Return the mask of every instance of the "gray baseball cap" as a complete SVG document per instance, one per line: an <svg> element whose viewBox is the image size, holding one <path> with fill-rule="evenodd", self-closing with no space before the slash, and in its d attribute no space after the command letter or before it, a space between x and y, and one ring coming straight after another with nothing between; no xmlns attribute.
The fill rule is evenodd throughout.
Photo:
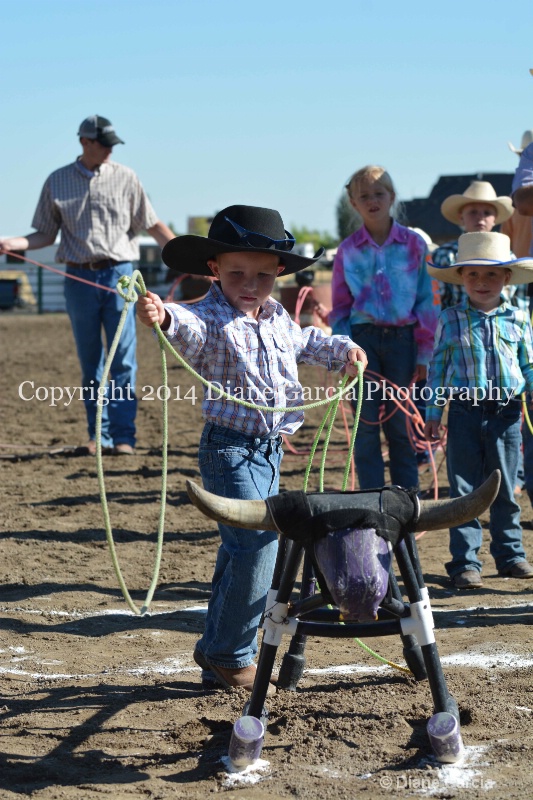
<svg viewBox="0 0 533 800"><path fill-rule="evenodd" d="M124 144L124 141L119 138L116 134L112 123L106 118L97 115L93 115L86 118L81 124L77 136L89 139L96 140L105 147L111 147L117 144Z"/></svg>

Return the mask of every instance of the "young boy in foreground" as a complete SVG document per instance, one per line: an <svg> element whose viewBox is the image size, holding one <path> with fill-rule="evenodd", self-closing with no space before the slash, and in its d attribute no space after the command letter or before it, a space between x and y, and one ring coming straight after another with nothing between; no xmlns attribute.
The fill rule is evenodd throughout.
<svg viewBox="0 0 533 800"><path fill-rule="evenodd" d="M270 296L277 276L310 267L322 254L310 259L291 253L294 242L277 211L249 206L231 206L215 215L207 238L187 234L170 241L163 250L163 261L173 269L217 278L204 299L191 306L164 303L152 292L138 299L138 318L148 327L158 322L167 337L198 373L230 394L260 406L288 408L302 405L302 387L298 380L297 364L302 362L357 375L357 361L366 367L366 354L346 336L328 336L319 328L309 327L302 330L279 303ZM271 582L277 549L277 533L257 530L252 538L249 532L219 524L221 542L216 562L204 633L194 651L194 659L203 669L203 685L252 688L255 675L254 658L257 652L257 629ZM205 423L199 447L199 464L204 488L221 496L237 499L264 499L278 492L282 436L292 434L303 424L303 411L269 412L247 408L207 390L201 407Z"/></svg>
<svg viewBox="0 0 533 800"><path fill-rule="evenodd" d="M442 281L463 286L466 293L464 301L442 311L436 334L436 342L429 368L427 384L432 393L426 408L425 434L428 440L438 439L443 406L437 399L445 386L451 397L448 414L447 457L447 473L452 497L462 496L478 487L492 470L499 469L502 475L500 491L490 510L490 550L500 576L527 579L533 578L533 568L527 561L522 542L520 507L515 500L514 493L521 443L521 391L533 389L533 335L528 314L504 301L501 295L504 285L533 282L533 258L511 259L509 237L500 233L475 232L463 234L459 239L458 258L452 267L428 266L428 273ZM456 589L475 589L481 586L481 563L479 556L482 540L482 525L476 518L470 523L450 529L450 549L452 560L445 565Z"/></svg>

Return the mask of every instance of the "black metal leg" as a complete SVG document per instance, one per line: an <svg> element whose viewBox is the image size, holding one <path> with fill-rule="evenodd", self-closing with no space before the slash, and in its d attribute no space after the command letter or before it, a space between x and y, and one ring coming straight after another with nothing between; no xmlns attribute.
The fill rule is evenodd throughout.
<svg viewBox="0 0 533 800"><path fill-rule="evenodd" d="M401 576L403 580L407 596L410 603L415 603L422 600L422 596L416 572L414 568L408 551L405 545L405 541L402 541L395 547L394 552Z"/></svg>
<svg viewBox="0 0 533 800"><path fill-rule="evenodd" d="M421 589L425 588L425 584L417 547L416 540L413 534L408 534L404 540L404 545L406 550L409 555L412 564L415 571L418 583Z"/></svg>
<svg viewBox="0 0 533 800"><path fill-rule="evenodd" d="M295 691L305 669L305 650L307 639L306 635L296 633L291 639L288 651L284 654L281 665L278 677L278 686L284 689ZM303 567L302 582L300 594L300 599L305 599L314 595L316 585L316 581L310 560L306 553L304 557Z"/></svg>
<svg viewBox="0 0 533 800"><path fill-rule="evenodd" d="M281 536L271 592L276 590L278 602L287 603L290 599L301 563L303 552L302 546L294 541L290 541ZM263 641L260 650L256 674L247 713L260 719L264 713L264 705L271 676L278 648L277 645L268 644Z"/></svg>
<svg viewBox="0 0 533 800"><path fill-rule="evenodd" d="M408 535L395 549L396 557L410 603L417 603L427 599L427 592L421 593L425 588L414 536ZM458 719L458 711L456 702L449 693L445 680L435 641L420 646L436 712L445 711L451 713Z"/></svg>
<svg viewBox="0 0 533 800"><path fill-rule="evenodd" d="M258 662L256 674L248 707L247 714L260 719L265 716L264 705L278 647L262 642Z"/></svg>
<svg viewBox="0 0 533 800"><path fill-rule="evenodd" d="M421 646L422 653L426 667L430 688L435 709L435 712L445 711L451 713L459 722L459 714L457 704L453 697L449 693L445 680L439 655L437 649L436 642Z"/></svg>
<svg viewBox="0 0 533 800"><path fill-rule="evenodd" d="M416 681L421 681L427 679L427 674L423 658L421 649L415 636L410 634L400 634L403 646L403 656ZM389 579L393 598L398 601L403 601L401 593L395 576L391 568Z"/></svg>

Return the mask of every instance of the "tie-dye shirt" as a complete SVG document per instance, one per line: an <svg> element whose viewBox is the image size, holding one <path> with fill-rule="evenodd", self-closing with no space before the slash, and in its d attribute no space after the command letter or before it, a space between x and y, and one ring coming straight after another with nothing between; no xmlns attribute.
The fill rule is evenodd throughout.
<svg viewBox="0 0 533 800"><path fill-rule="evenodd" d="M431 279L426 270L426 246L424 240L415 232L394 221L388 237L383 245L378 246L364 226L341 243L335 258L332 281L332 296L333 308L328 317L334 333L350 335L351 325L370 323L377 326L390 327L414 325L414 335L418 350L417 363L427 365L431 356L440 305L438 297L434 297Z"/></svg>

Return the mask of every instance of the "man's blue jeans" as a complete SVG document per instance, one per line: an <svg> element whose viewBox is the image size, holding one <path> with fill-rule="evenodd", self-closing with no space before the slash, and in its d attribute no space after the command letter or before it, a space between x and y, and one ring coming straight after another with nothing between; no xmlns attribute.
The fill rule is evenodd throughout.
<svg viewBox="0 0 533 800"><path fill-rule="evenodd" d="M456 497L465 495L481 485L493 470L499 469L502 475L499 493L491 507L489 529L491 538L490 551L499 572L503 571L518 562L526 559L522 543L522 531L520 523L520 507L515 500L514 493L521 441L520 421L521 415L520 401L512 400L505 406L486 401L475 406L472 402L452 399L448 408L447 467L451 496ZM482 543L482 525L476 518L468 523L450 529L450 552L453 559L445 565L450 577L470 569L481 571L482 563L478 556Z"/></svg>
<svg viewBox="0 0 533 800"><path fill-rule="evenodd" d="M352 340L365 350L368 358L368 369L402 388L409 387L413 378L416 364L417 347L414 338L414 326L384 327L368 324L352 325ZM374 385L380 379L371 374L365 381L361 417L355 443L355 462L360 488L367 489L382 487L385 483L385 466L382 454L380 437L381 427L378 422L383 389ZM405 415L392 400L384 400L386 418L395 410L392 417L382 424L389 448L389 465L391 482L408 489L418 487L419 480L417 458L408 436Z"/></svg>
<svg viewBox="0 0 533 800"><path fill-rule="evenodd" d="M71 323L82 372L82 384L90 439L95 439L96 432L97 394L106 358L102 335L102 328L105 334L108 350L113 341L125 302L118 294L66 277L64 290L67 310ZM135 420L137 405L135 390L137 366L135 308L133 304L128 313L111 367L111 381L108 387L108 404L102 407L102 446L108 447L121 443L135 445ZM127 261L113 267L92 271L87 269L67 267L67 276L72 275L102 286L115 289L121 275L132 275L132 264Z"/></svg>
<svg viewBox="0 0 533 800"><path fill-rule="evenodd" d="M230 669L242 668L251 664L257 652L257 629L265 606L266 594L271 585L277 550L277 533L270 531L246 530L219 524L221 541L212 582L212 593L209 602L204 633L198 644L199 649L209 663ZM265 499L279 491L279 470L282 457L281 438L267 439L256 439L208 422L204 428L199 449L199 462L204 488L220 496L238 499Z"/></svg>

